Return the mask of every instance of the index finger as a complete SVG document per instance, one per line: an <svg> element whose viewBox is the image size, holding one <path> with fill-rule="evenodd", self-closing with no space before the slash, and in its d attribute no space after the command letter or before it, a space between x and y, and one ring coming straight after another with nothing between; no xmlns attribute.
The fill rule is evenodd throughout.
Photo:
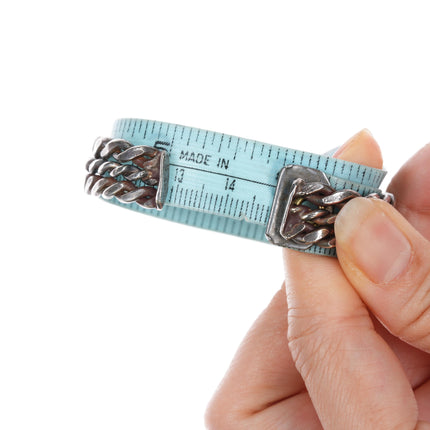
<svg viewBox="0 0 430 430"><path fill-rule="evenodd" d="M314 406L324 428L338 429L369 428L395 428L408 424L414 429L417 422L417 406L409 383L396 356L375 330L367 309L344 275L337 260L285 249L284 254L287 281L286 285L288 302L289 346L296 365L304 380ZM378 146L369 132L358 133L352 149L345 148L338 156L380 168L382 163Z"/></svg>

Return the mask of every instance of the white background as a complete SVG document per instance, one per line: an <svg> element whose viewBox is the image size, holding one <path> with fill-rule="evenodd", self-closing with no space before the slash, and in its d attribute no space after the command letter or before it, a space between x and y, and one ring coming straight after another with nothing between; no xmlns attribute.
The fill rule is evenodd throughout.
<svg viewBox="0 0 430 430"><path fill-rule="evenodd" d="M217 131L279 145L320 153L339 145L364 126L370 129L381 145L389 177L430 138L430 29L427 1L283 1L68 1L4 1L0 9L1 62L0 74L2 201L0 320L0 429L202 429L204 410L245 332L282 283L283 271L280 248L158 220L99 201L83 193L84 166L96 136L109 134L115 118L130 117L155 119Z"/></svg>

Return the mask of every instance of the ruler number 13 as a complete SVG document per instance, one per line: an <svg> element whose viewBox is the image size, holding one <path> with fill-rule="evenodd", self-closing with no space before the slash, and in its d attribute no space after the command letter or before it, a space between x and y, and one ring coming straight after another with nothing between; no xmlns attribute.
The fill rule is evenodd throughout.
<svg viewBox="0 0 430 430"><path fill-rule="evenodd" d="M174 181L176 181L180 183L182 183L184 178L184 169L180 168L176 168L175 173Z"/></svg>
<svg viewBox="0 0 430 430"><path fill-rule="evenodd" d="M234 191L236 183L236 180L228 177L227 176L225 186L225 190L229 190Z"/></svg>

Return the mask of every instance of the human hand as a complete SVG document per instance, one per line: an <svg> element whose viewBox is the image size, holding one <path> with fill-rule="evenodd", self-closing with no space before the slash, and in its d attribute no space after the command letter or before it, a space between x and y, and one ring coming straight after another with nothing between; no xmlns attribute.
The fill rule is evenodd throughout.
<svg viewBox="0 0 430 430"><path fill-rule="evenodd" d="M210 430L271 429L430 429L430 405L430 242L430 170L430 144L406 163L393 179L388 189L397 198L396 208L403 216L385 202L359 198L348 203L337 218L335 226L337 241L338 260L284 249L283 253L286 270L286 282L257 320L244 339L226 375L208 407L205 419ZM336 157L379 168L383 166L378 146L370 134L362 130L339 150Z"/></svg>

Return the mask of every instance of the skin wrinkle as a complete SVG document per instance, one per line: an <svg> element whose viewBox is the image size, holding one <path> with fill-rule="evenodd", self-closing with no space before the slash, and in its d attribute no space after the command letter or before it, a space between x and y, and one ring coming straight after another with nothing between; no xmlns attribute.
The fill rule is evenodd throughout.
<svg viewBox="0 0 430 430"><path fill-rule="evenodd" d="M334 393L338 399L334 403L337 408L333 410L332 402L326 403L324 409L328 408L332 410L330 415L334 417L339 414L344 414L344 418L343 423L350 423L342 428L388 428L388 424L391 420L391 416L386 410L386 408L378 408L373 405L372 414L370 415L370 420L365 427L360 427L364 424L355 425L354 417L358 416L363 407L362 403L356 403L352 392L347 393L343 392L340 398L340 393ZM343 378L349 378L353 386L358 390L359 388L363 394L362 399L367 391L371 396L374 391L379 391L384 382L380 381L374 379L373 368L369 368L350 370L348 375L343 374ZM338 374L334 374L334 379L330 374L323 379L331 381L331 385L335 387L342 383ZM363 380L372 380L372 384L366 388L360 386ZM338 367L343 365L343 356L338 355L336 361L338 365L332 367ZM326 372L326 368L319 372L318 366L315 370L316 377ZM324 396L324 391L318 381L315 385L320 387L321 393L320 395ZM371 416L377 416L377 422L381 427L377 427L375 422ZM384 421L388 422L386 426L381 426ZM365 377L367 369L370 371L367 377ZM327 428L332 428L329 420ZM335 423L339 424L336 418L333 427ZM311 380L311 386L314 384ZM345 414L345 410L349 413ZM318 361L323 363L323 360Z"/></svg>
<svg viewBox="0 0 430 430"><path fill-rule="evenodd" d="M303 394L307 394L306 388L292 395L281 398L278 399L267 403L260 408L255 410L250 410L247 415L247 416L251 416L260 414L260 413L269 409L280 405L280 404L289 400L291 401L293 398L297 398L302 396Z"/></svg>
<svg viewBox="0 0 430 430"><path fill-rule="evenodd" d="M351 314L338 316L328 321L325 319L323 314L320 316L313 314L312 317L312 323L308 325L305 329L301 329L299 335L289 335L288 337L290 342L303 341L308 342L307 337L311 337L317 335L321 332L320 336L315 336L319 338L341 331L349 330L357 328L368 328L373 330L374 328L369 316L368 312L365 307L361 305L357 307L356 311L353 310ZM294 333L294 328L295 320L302 318L306 319L310 317L307 315L301 315L292 315L289 319L289 326Z"/></svg>
<svg viewBox="0 0 430 430"><path fill-rule="evenodd" d="M415 344L424 344L422 341L430 337L430 332L425 332L425 329L430 326L430 276L425 283L429 284L428 288L424 288L424 295L421 296L422 289L416 287L413 292L409 297L404 307L402 307L404 316L402 320L403 324L397 334L400 339L408 339ZM417 314L412 310L416 308L416 303L426 303L422 310ZM419 325L424 326L422 330L416 329ZM423 331L422 337L418 333L419 331ZM430 352L430 347L427 351ZM410 307L412 311L409 310Z"/></svg>
<svg viewBox="0 0 430 430"><path fill-rule="evenodd" d="M338 368L343 366L348 357L351 357L351 352L363 353L362 349L356 351L345 343L345 335L338 333L328 336L322 337L322 341L317 345L313 344L314 348L307 351L306 357L314 357L317 363L325 363L329 361L335 362L339 365L328 368L320 365L310 365L306 362L302 362L303 360L300 353L305 351L298 351L299 355L296 359L296 363L299 367L300 371L304 378L310 385L322 388L320 384L315 382L321 378L325 380L330 380L332 385L336 386L343 381L339 380L339 374L331 374L334 368ZM370 370L372 374L374 369L366 367L359 370L356 367L353 372L349 372L349 377L351 381L355 381L351 385L358 387L364 375ZM349 403L349 397L345 397L345 408ZM376 386L372 386L371 390L378 389L379 384ZM367 348L366 349L369 353L373 352ZM376 381L372 376L373 381L373 385ZM343 409L340 404L339 410ZM375 337L375 332L371 334ZM346 377L344 372L342 377ZM341 404L344 404L342 400Z"/></svg>
<svg viewBox="0 0 430 430"><path fill-rule="evenodd" d="M322 427L313 408L307 391L301 391L294 396L283 400L275 404L255 415L251 419L246 421L245 429L259 429L289 430L293 429L322 430Z"/></svg>
<svg viewBox="0 0 430 430"><path fill-rule="evenodd" d="M428 375L430 375L430 358L428 354L410 345L405 345L405 343L388 331L388 330L378 318L373 314L371 314L371 318L375 327L375 331L380 335L391 348L401 362L404 370L413 389L414 389L428 380ZM407 346L407 356L405 350L404 346Z"/></svg>

